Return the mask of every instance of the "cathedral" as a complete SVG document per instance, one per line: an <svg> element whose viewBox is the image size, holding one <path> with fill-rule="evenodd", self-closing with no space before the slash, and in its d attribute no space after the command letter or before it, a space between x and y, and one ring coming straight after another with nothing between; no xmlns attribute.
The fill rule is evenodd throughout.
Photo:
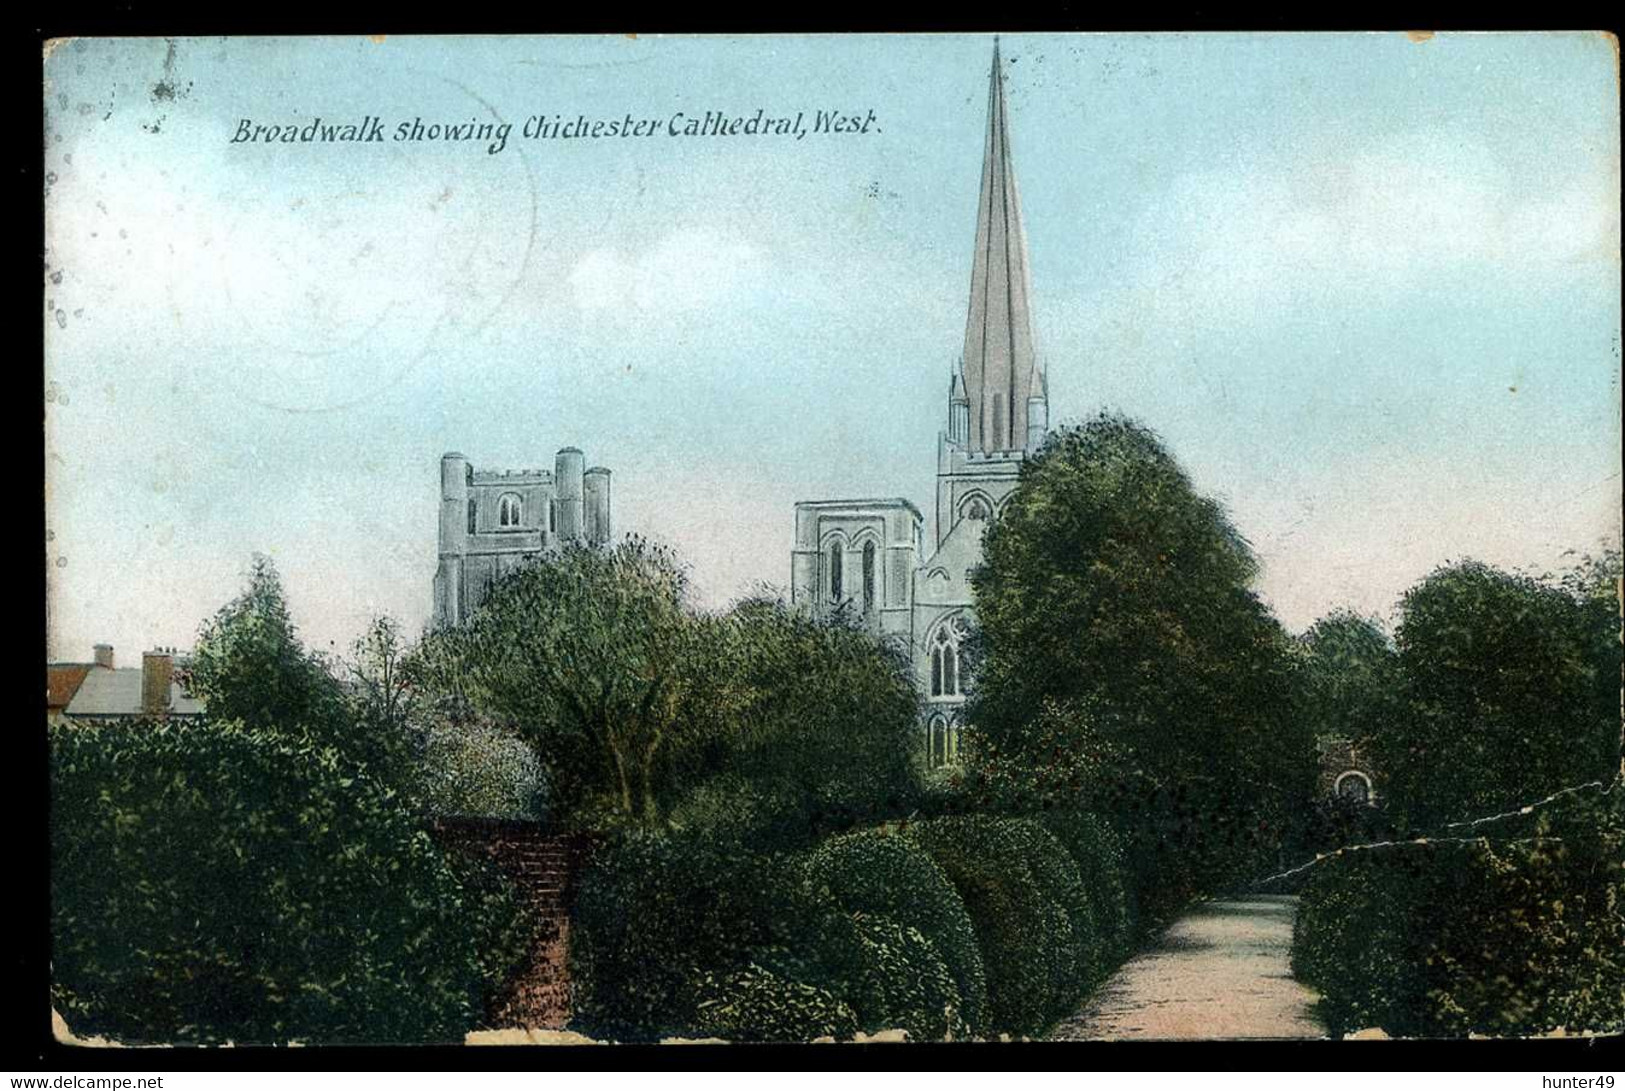
<svg viewBox="0 0 1625 1091"><path fill-rule="evenodd" d="M1027 247L1009 143L1007 112L998 48L995 42L988 101L988 120L977 212L969 304L963 350L949 371L946 430L939 432L933 542L927 547L922 512L906 498L819 500L796 503L791 583L792 601L819 614L843 608L854 612L871 632L907 647L920 693L930 761L938 765L955 763L967 682L960 655L974 606L969 574L981 562L983 531L1000 514L1017 481L1022 462L1041 445L1048 426L1047 378L1033 344Z"/></svg>

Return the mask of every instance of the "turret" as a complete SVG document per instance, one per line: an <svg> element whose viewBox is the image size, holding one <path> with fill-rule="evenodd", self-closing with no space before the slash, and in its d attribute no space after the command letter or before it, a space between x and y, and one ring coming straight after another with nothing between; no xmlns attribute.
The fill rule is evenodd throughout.
<svg viewBox="0 0 1625 1091"><path fill-rule="evenodd" d="M954 369L950 384L949 421L949 438L956 443L963 445L969 442L969 402L963 381L962 363Z"/></svg>
<svg viewBox="0 0 1625 1091"><path fill-rule="evenodd" d="M582 540L584 531L583 504L584 482L584 455L577 447L565 447L557 453L555 467L557 518L557 535L564 542L578 542Z"/></svg>
<svg viewBox="0 0 1625 1091"><path fill-rule="evenodd" d="M459 555L466 551L467 538L472 522L469 512L471 467L467 459L458 452L444 454L441 461L441 510L439 534L439 552L442 556Z"/></svg>
<svg viewBox="0 0 1625 1091"><path fill-rule="evenodd" d="M584 507L585 535L589 543L596 545L604 545L611 540L610 470L603 467L593 467L584 472Z"/></svg>

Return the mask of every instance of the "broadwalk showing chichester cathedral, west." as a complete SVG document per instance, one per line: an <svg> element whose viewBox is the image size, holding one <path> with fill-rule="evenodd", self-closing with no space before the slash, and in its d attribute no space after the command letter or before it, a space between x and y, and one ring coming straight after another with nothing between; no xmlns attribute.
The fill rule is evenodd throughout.
<svg viewBox="0 0 1625 1091"><path fill-rule="evenodd" d="M1022 462L1040 446L1048 426L1047 377L1033 344L1027 247L1012 157L999 50L995 42L971 274L971 289L962 353L949 370L946 431L939 433L933 540L928 547L922 510L903 497L811 500L795 504L790 600L822 616L842 609L855 613L869 631L908 648L921 701L927 752L933 765L955 760L967 682L960 656L974 610L970 574L982 560L983 533L1014 491ZM572 543L603 544L610 541L609 469L586 468L581 451L568 447L558 453L553 471L480 472L460 453L442 457L438 568L434 581L434 625L456 625L471 615L493 582L523 562Z"/></svg>

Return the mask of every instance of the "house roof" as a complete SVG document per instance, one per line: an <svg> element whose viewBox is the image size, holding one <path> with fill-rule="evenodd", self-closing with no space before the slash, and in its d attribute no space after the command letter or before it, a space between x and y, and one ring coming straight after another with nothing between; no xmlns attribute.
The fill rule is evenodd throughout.
<svg viewBox="0 0 1625 1091"><path fill-rule="evenodd" d="M142 716L142 671L140 667L114 669L91 666L65 710L65 714L72 717L117 716ZM167 712L171 715L200 715L204 709L202 703L186 693L177 680L171 684L171 702Z"/></svg>
<svg viewBox="0 0 1625 1091"><path fill-rule="evenodd" d="M93 664L64 663L66 664L48 664L47 669L47 711L54 711L65 709L72 700L89 672Z"/></svg>

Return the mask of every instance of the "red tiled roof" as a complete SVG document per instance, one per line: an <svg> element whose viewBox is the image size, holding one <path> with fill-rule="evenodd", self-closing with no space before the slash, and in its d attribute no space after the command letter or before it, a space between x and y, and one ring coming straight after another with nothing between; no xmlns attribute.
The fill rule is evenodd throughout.
<svg viewBox="0 0 1625 1091"><path fill-rule="evenodd" d="M63 709L69 704L92 668L91 664L60 664L47 666L47 711Z"/></svg>

